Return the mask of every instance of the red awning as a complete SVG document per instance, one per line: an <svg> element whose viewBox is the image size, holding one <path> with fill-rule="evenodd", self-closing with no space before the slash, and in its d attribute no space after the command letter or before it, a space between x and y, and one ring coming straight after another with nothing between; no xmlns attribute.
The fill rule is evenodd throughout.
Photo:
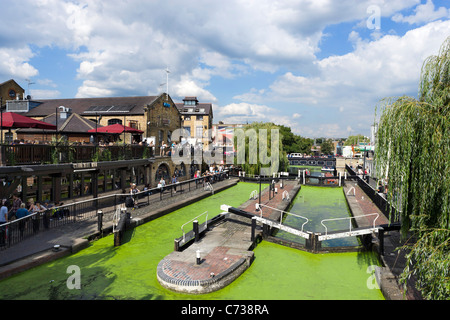
<svg viewBox="0 0 450 320"><path fill-rule="evenodd" d="M4 128L35 128L52 130L56 130L56 126L48 123L30 118L16 113L10 112L6 112L1 114L1 126Z"/></svg>
<svg viewBox="0 0 450 320"><path fill-rule="evenodd" d="M131 133L137 133L141 134L145 132L143 131L125 126L121 124L113 124L115 125L111 125L94 129L88 130L89 133L96 133L94 132L101 133L124 133L122 132Z"/></svg>

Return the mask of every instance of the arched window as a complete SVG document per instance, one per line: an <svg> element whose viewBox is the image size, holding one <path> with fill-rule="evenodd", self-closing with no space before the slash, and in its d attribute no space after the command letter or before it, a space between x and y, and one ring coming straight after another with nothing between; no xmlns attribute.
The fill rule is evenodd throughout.
<svg viewBox="0 0 450 320"><path fill-rule="evenodd" d="M170 171L167 165L163 163L157 169L155 175L155 181L159 182L162 176L166 182L167 185L170 181L171 175L170 176Z"/></svg>

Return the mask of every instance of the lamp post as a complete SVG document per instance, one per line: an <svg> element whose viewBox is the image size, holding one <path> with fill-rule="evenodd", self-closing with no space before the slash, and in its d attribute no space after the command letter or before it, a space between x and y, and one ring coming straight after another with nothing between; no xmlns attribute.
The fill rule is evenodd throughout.
<svg viewBox="0 0 450 320"><path fill-rule="evenodd" d="M97 112L95 113L96 117L96 122L95 120L96 125L95 135L95 139L94 150L96 156L97 154L98 138L98 134L97 129L98 125L97 114L98 116Z"/></svg>
<svg viewBox="0 0 450 320"><path fill-rule="evenodd" d="M58 106L55 110L56 128L56 145L58 142Z"/></svg>

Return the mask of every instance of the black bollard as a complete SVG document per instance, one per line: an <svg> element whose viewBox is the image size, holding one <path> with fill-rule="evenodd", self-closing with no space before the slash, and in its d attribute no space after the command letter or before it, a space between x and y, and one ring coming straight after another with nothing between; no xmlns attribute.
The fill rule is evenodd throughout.
<svg viewBox="0 0 450 320"><path fill-rule="evenodd" d="M256 217L254 217L252 218L251 227L251 241L253 242L255 241L256 225Z"/></svg>
<svg viewBox="0 0 450 320"><path fill-rule="evenodd" d="M195 242L198 242L199 240L199 229L198 222L199 221L195 220L193 222L193 230L195 237Z"/></svg>

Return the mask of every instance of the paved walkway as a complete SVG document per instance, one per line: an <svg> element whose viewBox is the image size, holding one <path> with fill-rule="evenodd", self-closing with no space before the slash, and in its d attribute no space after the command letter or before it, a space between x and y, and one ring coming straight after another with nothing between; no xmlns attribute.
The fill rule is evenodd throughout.
<svg viewBox="0 0 450 320"><path fill-rule="evenodd" d="M399 231L390 231L384 233L384 255L380 257L384 266L381 280L384 284L383 293L388 299L399 300L405 299L410 300L422 300L421 294L415 287L415 277L413 276L408 280L406 294L401 286L399 286L398 281L399 277L406 265L406 260L405 256L407 252L403 249L397 250L405 244L406 240L402 238ZM389 220L378 208L355 182L347 182L343 192L351 194L347 198L348 202L351 207L354 216L375 213L379 214L375 224L377 225L388 224ZM373 223L374 216L358 219L357 220L359 227L371 226ZM355 190L355 194L353 197L353 191L350 190L353 186Z"/></svg>

